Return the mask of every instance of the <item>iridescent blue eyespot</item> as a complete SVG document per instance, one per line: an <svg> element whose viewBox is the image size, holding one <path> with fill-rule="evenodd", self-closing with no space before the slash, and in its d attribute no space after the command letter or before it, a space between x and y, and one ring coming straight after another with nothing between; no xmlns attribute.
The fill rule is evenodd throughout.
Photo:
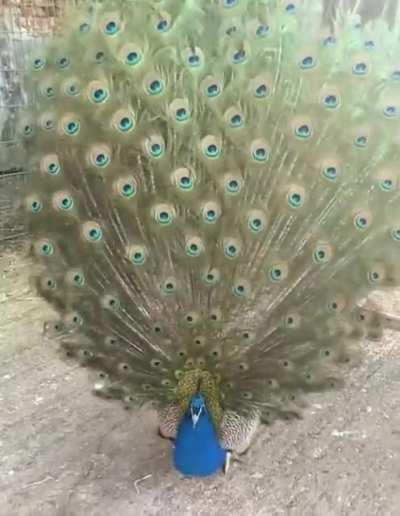
<svg viewBox="0 0 400 516"><path fill-rule="evenodd" d="M71 96L75 96L79 94L79 88L74 84L72 84L68 86L67 90L67 94Z"/></svg>
<svg viewBox="0 0 400 516"><path fill-rule="evenodd" d="M310 126L307 124L301 124L300 126L296 127L295 132L296 136L302 139L306 139L310 137L312 135L312 131Z"/></svg>
<svg viewBox="0 0 400 516"><path fill-rule="evenodd" d="M163 153L164 150L162 145L158 143L154 143L150 145L150 152L151 156L156 158L160 157Z"/></svg>
<svg viewBox="0 0 400 516"><path fill-rule="evenodd" d="M88 235L89 239L94 242L99 241L102 237L102 232L100 228L93 228L89 230Z"/></svg>
<svg viewBox="0 0 400 516"><path fill-rule="evenodd" d="M67 124L66 128L66 132L70 135L74 135L78 133L80 129L80 123L76 121L71 121Z"/></svg>
<svg viewBox="0 0 400 516"><path fill-rule="evenodd" d="M272 267L269 272L270 279L274 282L278 282L282 280L283 275L283 271L278 267Z"/></svg>
<svg viewBox="0 0 400 516"><path fill-rule="evenodd" d="M332 109L337 108L339 105L339 100L337 96L333 94L329 94L324 97L324 104L326 108Z"/></svg>
<svg viewBox="0 0 400 516"><path fill-rule="evenodd" d="M182 176L179 181L179 184L180 188L184 190L188 190L192 189L193 185L193 183L192 179L188 176Z"/></svg>
<svg viewBox="0 0 400 516"><path fill-rule="evenodd" d="M24 126L23 131L24 136L30 136L33 132L33 130L31 126L27 124L27 125Z"/></svg>
<svg viewBox="0 0 400 516"><path fill-rule="evenodd" d="M110 162L110 158L108 155L101 153L100 153L95 156L95 164L99 167L103 167L107 166Z"/></svg>
<svg viewBox="0 0 400 516"><path fill-rule="evenodd" d="M218 215L216 211L212 209L208 209L204 214L204 218L206 222L212 223L216 221L218 217Z"/></svg>
<svg viewBox="0 0 400 516"><path fill-rule="evenodd" d="M396 242L400 242L400 228L396 228L391 230L391 235L392 239Z"/></svg>
<svg viewBox="0 0 400 516"><path fill-rule="evenodd" d="M121 192L124 198L131 198L135 196L136 192L136 189L134 184L130 183L125 183L122 187Z"/></svg>
<svg viewBox="0 0 400 516"><path fill-rule="evenodd" d="M313 259L316 264L324 264L329 262L332 256L332 254L330 246L322 244L319 244L314 250L313 255Z"/></svg>
<svg viewBox="0 0 400 516"><path fill-rule="evenodd" d="M384 108L384 116L387 118L395 118L399 117L400 113L400 112L397 106L393 105L389 105Z"/></svg>
<svg viewBox="0 0 400 516"><path fill-rule="evenodd" d="M229 194L236 194L240 191L241 185L239 181L235 179L230 179L226 184L226 189Z"/></svg>
<svg viewBox="0 0 400 516"><path fill-rule="evenodd" d="M268 151L267 149L260 147L252 151L252 157L255 161L259 162L263 162L267 161L269 156Z"/></svg>
<svg viewBox="0 0 400 516"><path fill-rule="evenodd" d="M359 214L354 217L354 223L356 228L362 230L364 230L368 228L369 226L369 221L367 216L363 214Z"/></svg>
<svg viewBox="0 0 400 516"><path fill-rule="evenodd" d="M99 87L99 88L94 89L91 93L91 100L95 103L100 103L104 102L108 99L109 95L108 89Z"/></svg>
<svg viewBox="0 0 400 516"><path fill-rule="evenodd" d="M215 284L216 279L215 275L211 272L208 272L208 273L204 275L204 280L207 284L211 285Z"/></svg>
<svg viewBox="0 0 400 516"><path fill-rule="evenodd" d="M224 247L224 253L227 258L231 258L232 259L237 257L238 255L238 250L236 246L234 244L230 243Z"/></svg>
<svg viewBox="0 0 400 516"><path fill-rule="evenodd" d="M359 148L363 148L367 147L368 143L368 137L364 135L359 135L361 136L357 136L354 141L354 145Z"/></svg>
<svg viewBox="0 0 400 516"><path fill-rule="evenodd" d="M339 175L339 173L336 167L334 166L327 166L329 167L325 167L322 172L324 177L329 180L332 181L336 181Z"/></svg>
<svg viewBox="0 0 400 516"><path fill-rule="evenodd" d="M164 89L164 82L160 79L156 79L152 81L151 81L148 86L148 93L151 95L156 95L162 93Z"/></svg>
<svg viewBox="0 0 400 516"><path fill-rule="evenodd" d="M265 98L268 96L269 92L268 86L265 84L261 84L257 86L254 92L254 96L259 99Z"/></svg>
<svg viewBox="0 0 400 516"><path fill-rule="evenodd" d="M233 287L233 292L236 296L241 297L245 296L247 292L246 286L243 284L238 284Z"/></svg>
<svg viewBox="0 0 400 516"><path fill-rule="evenodd" d="M40 254L43 256L50 256L54 254L54 247L50 242L46 241L41 245L40 250Z"/></svg>
<svg viewBox="0 0 400 516"><path fill-rule="evenodd" d="M183 122L188 120L189 118L189 114L186 108L180 107L182 108L177 109L175 115L176 120L179 122Z"/></svg>
<svg viewBox="0 0 400 516"><path fill-rule="evenodd" d="M296 11L296 5L294 3L291 3L287 4L285 9L287 13L292 14Z"/></svg>
<svg viewBox="0 0 400 516"><path fill-rule="evenodd" d="M336 45L336 38L333 36L327 36L323 41L323 45L328 48L333 47Z"/></svg>
<svg viewBox="0 0 400 516"><path fill-rule="evenodd" d="M139 251L136 251L133 255L132 260L135 265L139 265L143 264L145 260L145 256L143 252Z"/></svg>
<svg viewBox="0 0 400 516"><path fill-rule="evenodd" d="M81 33L85 33L89 32L90 28L90 25L86 22L85 22L81 24L80 23L79 30Z"/></svg>
<svg viewBox="0 0 400 516"><path fill-rule="evenodd" d="M189 256L193 257L197 257L201 254L202 250L201 246L194 242L193 242L186 246L186 254Z"/></svg>
<svg viewBox="0 0 400 516"><path fill-rule="evenodd" d="M216 158L220 156L221 151L218 145L214 143L210 144L205 148L205 155L210 158Z"/></svg>
<svg viewBox="0 0 400 516"><path fill-rule="evenodd" d="M124 116L119 120L118 127L119 130L124 133L130 131L134 126L134 121L131 117L127 116Z"/></svg>
<svg viewBox="0 0 400 516"><path fill-rule="evenodd" d="M372 40L367 40L364 42L364 46L367 50L371 50L375 48L375 42Z"/></svg>
<svg viewBox="0 0 400 516"><path fill-rule="evenodd" d="M377 271L368 271L368 279L370 283L377 283L381 281L381 274Z"/></svg>
<svg viewBox="0 0 400 516"><path fill-rule="evenodd" d="M196 67L200 66L201 62L201 58L198 54L192 53L187 59L187 64L191 67Z"/></svg>
<svg viewBox="0 0 400 516"><path fill-rule="evenodd" d="M269 33L270 31L270 27L267 25L259 25L257 29L256 30L256 36L260 38L266 37Z"/></svg>
<svg viewBox="0 0 400 516"><path fill-rule="evenodd" d="M168 31L171 27L171 26L170 22L166 19L162 19L160 20L159 20L155 27L156 31L162 33L164 33Z"/></svg>
<svg viewBox="0 0 400 516"><path fill-rule="evenodd" d="M299 65L301 69L305 70L314 68L316 66L317 62L315 58L309 55L309 56L304 57L300 62Z"/></svg>
<svg viewBox="0 0 400 516"><path fill-rule="evenodd" d="M61 169L59 164L57 163L50 163L47 168L48 173L51 175L57 175L59 174Z"/></svg>
<svg viewBox="0 0 400 516"><path fill-rule="evenodd" d="M59 200L59 209L67 211L73 208L73 200L71 197L67 196L66 196Z"/></svg>
<svg viewBox="0 0 400 516"><path fill-rule="evenodd" d="M47 130L52 130L54 127L54 120L50 119L45 120L44 123L44 129Z"/></svg>
<svg viewBox="0 0 400 516"><path fill-rule="evenodd" d="M83 286L85 282L85 277L83 273L75 273L72 278L73 282L76 286Z"/></svg>
<svg viewBox="0 0 400 516"><path fill-rule="evenodd" d="M244 49L240 49L235 52L232 57L232 62L235 64L239 64L245 62L247 58L247 54L245 50Z"/></svg>
<svg viewBox="0 0 400 516"><path fill-rule="evenodd" d="M379 186L382 191L387 192L393 191L395 188L395 184L393 180L389 178L385 178L387 179L384 179L379 182Z"/></svg>
<svg viewBox="0 0 400 516"><path fill-rule="evenodd" d="M363 62L359 62L354 64L352 70L354 75L361 76L365 76L368 72L368 67L367 63Z"/></svg>
<svg viewBox="0 0 400 516"><path fill-rule="evenodd" d="M223 0L223 3L224 7L229 8L231 8L237 6L239 2L239 0Z"/></svg>
<svg viewBox="0 0 400 516"><path fill-rule="evenodd" d="M98 51L95 55L95 62L98 64L100 64L104 62L105 60L105 55L103 51Z"/></svg>
<svg viewBox="0 0 400 516"><path fill-rule="evenodd" d="M116 34L119 32L120 28L119 24L115 21L112 20L108 22L105 27L105 32L106 34L111 36Z"/></svg>
<svg viewBox="0 0 400 516"><path fill-rule="evenodd" d="M171 224L173 219L172 214L172 213L167 210L163 209L157 212L156 213L156 221L160 224L165 226Z"/></svg>
<svg viewBox="0 0 400 516"><path fill-rule="evenodd" d="M250 229L253 233L258 233L262 231L263 227L263 222L261 218L257 217L250 217L248 221L248 225Z"/></svg>
<svg viewBox="0 0 400 516"><path fill-rule="evenodd" d="M392 80L396 80L396 81L400 80L400 70L396 70L392 72L391 76Z"/></svg>
<svg viewBox="0 0 400 516"><path fill-rule="evenodd" d="M244 121L242 116L238 113L234 115L230 118L230 120L229 125L233 128L238 128L243 126L244 125Z"/></svg>
<svg viewBox="0 0 400 516"><path fill-rule="evenodd" d="M68 68L70 64L70 60L68 57L64 56L57 59L57 64L59 68L64 69Z"/></svg>
<svg viewBox="0 0 400 516"><path fill-rule="evenodd" d="M169 295L175 292L176 288L175 283L170 279L168 280L167 280L163 286L163 290L165 294Z"/></svg>
<svg viewBox="0 0 400 516"><path fill-rule="evenodd" d="M35 214L36 214L42 211L43 207L43 204L38 200L33 200L31 204L31 212Z"/></svg>
<svg viewBox="0 0 400 516"><path fill-rule="evenodd" d="M159 220L160 224L168 224L171 222L171 218L170 214L166 211L161 211L158 217L158 222Z"/></svg>
<svg viewBox="0 0 400 516"><path fill-rule="evenodd" d="M131 176L127 176L121 178L114 183L114 187L119 196L123 197L125 199L132 199L136 195L137 191L137 184L135 178Z"/></svg>
<svg viewBox="0 0 400 516"><path fill-rule="evenodd" d="M130 51L126 56L126 57L125 61L127 65L132 66L136 65L141 62L142 58L141 54L137 51Z"/></svg>
<svg viewBox="0 0 400 516"><path fill-rule="evenodd" d="M221 88L220 87L217 83L212 83L214 84L210 84L206 89L206 95L211 98L218 96L221 92Z"/></svg>
<svg viewBox="0 0 400 516"><path fill-rule="evenodd" d="M55 91L53 87L47 87L45 91L46 97L51 98L53 98L55 95Z"/></svg>
<svg viewBox="0 0 400 516"><path fill-rule="evenodd" d="M301 193L297 192L293 192L288 195L288 202L289 206L293 208L297 208L301 207L304 203L304 199Z"/></svg>
<svg viewBox="0 0 400 516"><path fill-rule="evenodd" d="M42 70L46 65L46 61L44 58L38 57L34 59L33 64L33 68L36 70Z"/></svg>

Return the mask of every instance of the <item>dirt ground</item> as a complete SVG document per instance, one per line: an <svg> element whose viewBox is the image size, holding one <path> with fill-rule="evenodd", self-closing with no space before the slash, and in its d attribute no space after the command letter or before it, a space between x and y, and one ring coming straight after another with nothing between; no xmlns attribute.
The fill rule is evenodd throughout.
<svg viewBox="0 0 400 516"><path fill-rule="evenodd" d="M13 252L0 258L0 514L4 516L47 516L204 515L266 515L337 516L342 515L381 516L400 515L400 344L398 335L389 331L381 342L365 342L366 356L363 365L351 374L344 390L312 397L302 420L276 424L261 431L256 442L241 463L234 463L228 475L201 480L183 478L172 470L170 462L170 442L158 438L155 414L145 409L135 413L125 411L118 403L101 400L91 395L86 370L61 361L52 346L42 340L42 321L52 316L51 310L30 290L27 277L31 264L22 254ZM400 310L400 293L384 298L388 309Z"/></svg>

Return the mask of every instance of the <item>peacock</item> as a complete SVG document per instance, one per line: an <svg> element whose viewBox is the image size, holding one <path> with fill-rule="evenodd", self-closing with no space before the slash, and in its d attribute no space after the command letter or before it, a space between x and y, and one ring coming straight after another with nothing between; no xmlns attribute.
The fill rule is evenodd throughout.
<svg viewBox="0 0 400 516"><path fill-rule="evenodd" d="M339 387L347 370L358 363L364 338L379 338L392 319L366 300L371 292L400 285L400 17L388 26L384 12L375 20L363 24L355 9L340 6L329 24L324 23L322 0L86 0L65 14L55 35L27 58L24 87L32 102L18 119L18 131L24 143L26 164L33 178L21 201L32 236L31 253L38 263L32 278L40 295L55 308L60 317L43 325L47 341L56 342L62 355L91 369L95 395L118 400L128 409L149 404L159 412L159 435L173 441L172 463L178 472L190 476L207 476L228 468L232 454L245 454L261 425L300 417L309 392Z"/></svg>

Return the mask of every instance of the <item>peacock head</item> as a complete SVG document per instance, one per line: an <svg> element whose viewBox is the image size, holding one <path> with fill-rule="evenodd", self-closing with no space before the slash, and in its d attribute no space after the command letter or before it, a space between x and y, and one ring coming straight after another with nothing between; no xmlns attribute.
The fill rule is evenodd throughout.
<svg viewBox="0 0 400 516"><path fill-rule="evenodd" d="M206 404L204 396L200 393L196 393L192 398L189 405L189 410L193 425L193 428L195 428L200 418L203 413L205 414L207 410L206 408Z"/></svg>

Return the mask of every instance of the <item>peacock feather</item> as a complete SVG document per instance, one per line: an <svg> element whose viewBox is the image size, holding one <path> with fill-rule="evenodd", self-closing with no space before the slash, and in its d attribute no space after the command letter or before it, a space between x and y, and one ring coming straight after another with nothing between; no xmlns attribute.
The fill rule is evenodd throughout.
<svg viewBox="0 0 400 516"><path fill-rule="evenodd" d="M331 27L322 24L322 0L101 0L85 3L67 15L55 37L43 48L29 57L26 86L34 107L19 120L19 131L25 143L28 166L33 172L32 184L24 202L33 236L32 253L43 266L34 279L40 294L58 310L61 319L46 324L47 336L60 343L63 353L96 371L95 393L120 400L128 407L152 402L161 413L161 433L177 438L176 465L183 473L204 474L208 467L186 467L192 434L183 442L181 436L190 428L213 446L211 473L222 464L227 449L244 451L260 422L299 416L305 393L338 386L345 369L358 361L361 338L381 331L386 317L360 306L371 291L400 285L400 177L398 169L400 134L400 23L389 29L383 16L363 26L355 13L340 7ZM202 412L191 428L190 411L201 403Z"/></svg>

